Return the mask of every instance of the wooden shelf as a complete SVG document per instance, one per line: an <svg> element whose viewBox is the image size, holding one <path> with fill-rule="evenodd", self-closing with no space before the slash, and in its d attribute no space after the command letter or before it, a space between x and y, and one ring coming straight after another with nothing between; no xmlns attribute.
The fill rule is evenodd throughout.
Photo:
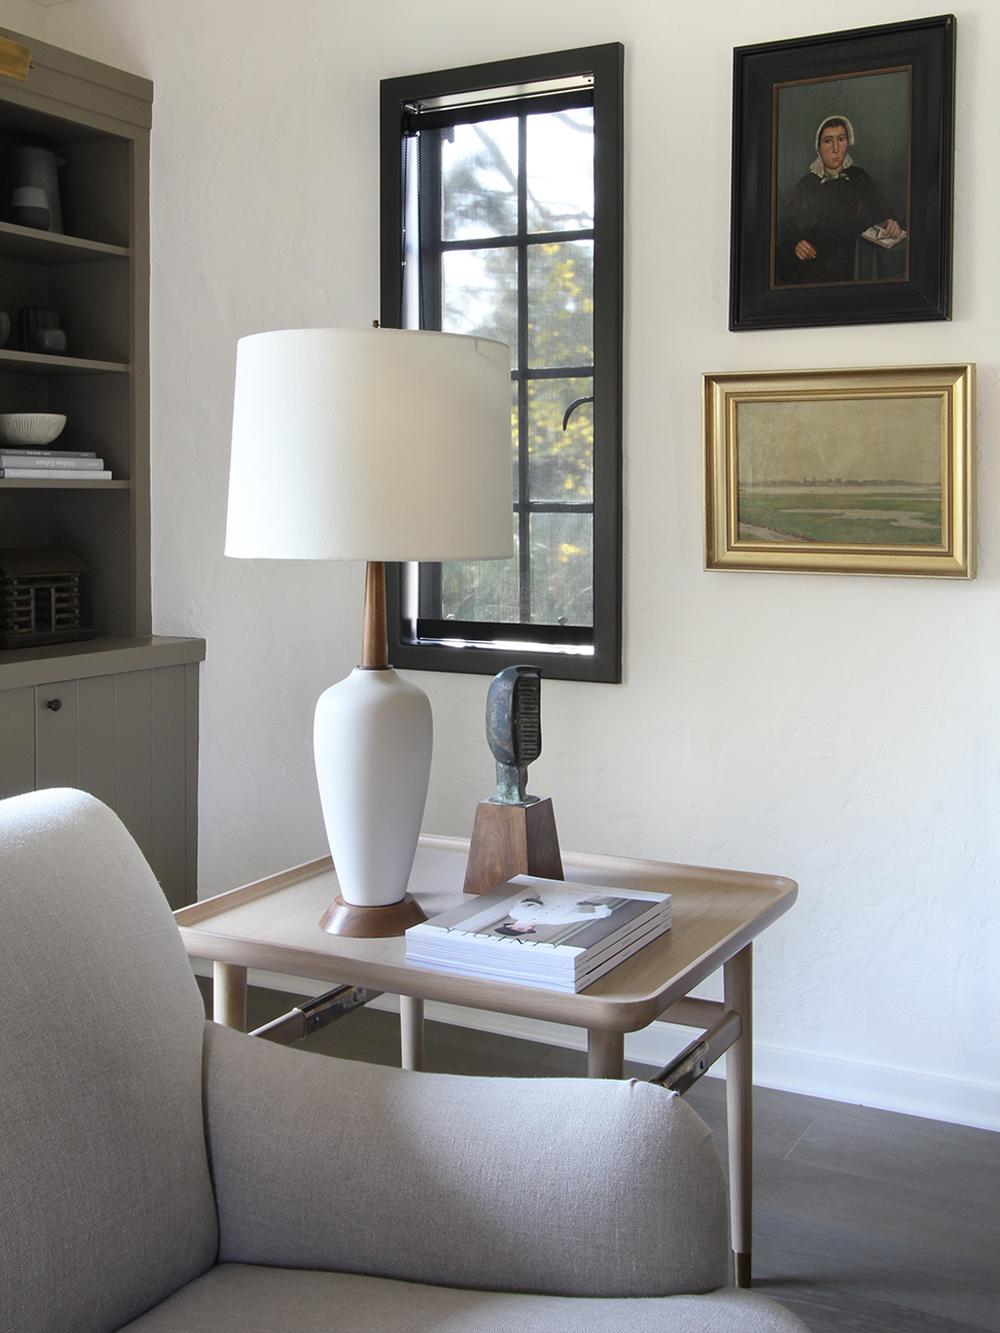
<svg viewBox="0 0 1000 1333"><path fill-rule="evenodd" d="M118 479L74 480L66 478L40 479L28 478L0 478L0 490L12 489L75 490L131 490L131 481Z"/></svg>
<svg viewBox="0 0 1000 1333"><path fill-rule="evenodd" d="M30 648L0 649L0 689L14 688L74 678L81 678L204 661L205 641L199 639L162 636L131 638L124 636L100 636L94 639Z"/></svg>
<svg viewBox="0 0 1000 1333"><path fill-rule="evenodd" d="M7 370L20 373L60 373L67 374L90 373L130 373L129 363L106 361L60 355L48 355L26 352L0 349L0 371Z"/></svg>
<svg viewBox="0 0 1000 1333"><path fill-rule="evenodd" d="M127 247L49 232L0 221L0 257L44 264L58 264L129 258L130 252Z"/></svg>

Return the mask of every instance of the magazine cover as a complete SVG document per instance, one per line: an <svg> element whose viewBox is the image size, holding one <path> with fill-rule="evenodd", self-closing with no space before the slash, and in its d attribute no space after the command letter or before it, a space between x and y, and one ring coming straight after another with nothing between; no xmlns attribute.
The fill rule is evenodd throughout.
<svg viewBox="0 0 1000 1333"><path fill-rule="evenodd" d="M407 930L407 937L456 937L486 944L539 945L583 951L598 946L658 912L671 900L669 894L607 888L520 876L501 888Z"/></svg>

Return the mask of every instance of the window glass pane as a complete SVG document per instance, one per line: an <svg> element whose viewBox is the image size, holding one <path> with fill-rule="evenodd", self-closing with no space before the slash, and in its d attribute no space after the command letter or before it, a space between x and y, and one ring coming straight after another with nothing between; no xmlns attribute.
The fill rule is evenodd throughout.
<svg viewBox="0 0 1000 1333"><path fill-rule="evenodd" d="M441 132L442 208L442 230L444 240L459 240L515 234L517 226L518 121L514 118L486 121L478 124L458 125Z"/></svg>
<svg viewBox="0 0 1000 1333"><path fill-rule="evenodd" d="M543 513L530 516L532 623L589 626L593 625L593 528L591 514L559 513Z"/></svg>
<svg viewBox="0 0 1000 1333"><path fill-rule="evenodd" d="M441 613L443 618L513 623L520 622L517 521L513 515L515 553L512 559L496 560L445 561L442 565L441 592L442 596Z"/></svg>
<svg viewBox="0 0 1000 1333"><path fill-rule="evenodd" d="M528 338L529 364L533 367L588 366L593 365L593 241L576 241L564 243L542 243L528 247Z"/></svg>
<svg viewBox="0 0 1000 1333"><path fill-rule="evenodd" d="M528 428L529 470L528 493L531 501L593 502L593 465L594 419L592 402L581 403L573 412L565 432L562 427L565 412L574 400L593 396L593 381L587 378L534 380L528 381Z"/></svg>
<svg viewBox="0 0 1000 1333"><path fill-rule="evenodd" d="M527 219L529 232L568 231L593 227L594 200L593 177L594 162L593 113L592 107L528 116L526 129Z"/></svg>
<svg viewBox="0 0 1000 1333"><path fill-rule="evenodd" d="M513 365L516 355L517 323L516 251L511 247L448 251L442 256L442 332L475 334L498 339L511 347Z"/></svg>

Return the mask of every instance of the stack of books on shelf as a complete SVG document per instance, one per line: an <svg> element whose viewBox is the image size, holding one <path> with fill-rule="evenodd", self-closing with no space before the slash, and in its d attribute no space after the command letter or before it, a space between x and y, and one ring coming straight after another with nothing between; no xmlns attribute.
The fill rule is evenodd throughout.
<svg viewBox="0 0 1000 1333"><path fill-rule="evenodd" d="M463 904L406 930L406 961L463 976L525 984L542 990L580 992L671 927L671 895L667 893L594 886L522 875L490 893L464 899Z"/></svg>
<svg viewBox="0 0 1000 1333"><path fill-rule="evenodd" d="M85 451L70 451L29 448L16 448L0 444L0 478L7 479L64 480L111 480L112 472L104 468L104 460L93 452Z"/></svg>

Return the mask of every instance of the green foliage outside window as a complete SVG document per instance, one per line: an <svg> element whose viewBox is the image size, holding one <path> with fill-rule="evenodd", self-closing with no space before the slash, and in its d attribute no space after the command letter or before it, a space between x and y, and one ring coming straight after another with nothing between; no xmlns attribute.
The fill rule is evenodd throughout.
<svg viewBox="0 0 1000 1333"><path fill-rule="evenodd" d="M517 246L481 242L515 235L517 225L518 123L515 117L441 130L442 238L461 247L445 249L441 266L441 327L447 331L498 337L518 351ZM512 398L512 500L592 507L594 442L592 403L580 403L563 429L564 415L573 403L593 395L593 378L579 373L527 380L523 395L515 382ZM593 240L589 237L534 241L526 247L527 326L523 333L529 370L585 370L593 367ZM593 230L593 114L590 108L527 116L527 217L530 237ZM530 618L536 624L590 625L593 621L593 533L590 507L528 514ZM511 561L447 562L441 572L442 616L459 620L518 622L524 617L518 549ZM527 494L522 495L517 453L522 439L527 452ZM515 544L525 528L514 512Z"/></svg>

